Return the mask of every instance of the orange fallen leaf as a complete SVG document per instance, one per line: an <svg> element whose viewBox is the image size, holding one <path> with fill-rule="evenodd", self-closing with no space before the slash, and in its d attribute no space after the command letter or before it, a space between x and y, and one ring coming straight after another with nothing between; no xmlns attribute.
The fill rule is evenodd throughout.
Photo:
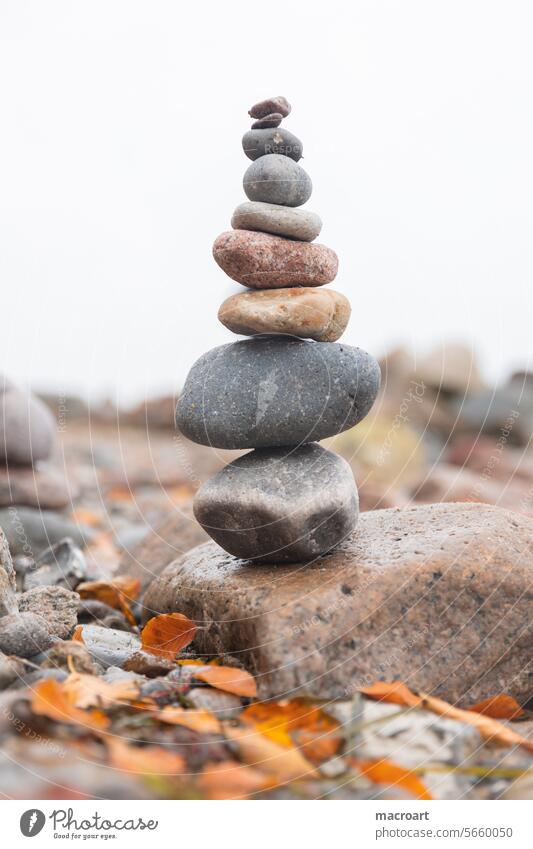
<svg viewBox="0 0 533 849"><path fill-rule="evenodd" d="M131 624L137 623L131 610L130 602L137 599L140 592L141 580L130 576L120 576L108 581L96 581L84 582L78 585L76 590L83 599L96 599L122 612Z"/></svg>
<svg viewBox="0 0 533 849"><path fill-rule="evenodd" d="M498 720L474 711L458 708L436 697L421 693L417 695L411 692L403 683L397 681L387 684L380 682L369 687L361 689L362 693L378 700L413 707L423 708L445 717L466 723L475 727L483 738L491 742L507 746L520 745L529 751L533 751L533 742L528 740L512 729L502 724Z"/></svg>
<svg viewBox="0 0 533 849"><path fill-rule="evenodd" d="M220 721L213 714L206 710L185 709L179 706L168 705L161 710L156 712L153 716L160 721L170 724L174 724L181 725L199 733L207 734L218 733L221 731Z"/></svg>
<svg viewBox="0 0 533 849"><path fill-rule="evenodd" d="M213 800L243 799L258 791L267 788L271 783L266 776L259 771L235 761L228 760L223 762L206 765L198 777L198 784L203 796Z"/></svg>
<svg viewBox="0 0 533 849"><path fill-rule="evenodd" d="M177 653L191 643L194 638L196 630L194 623L181 613L172 613L170 614L162 614L153 618L146 624L141 633L142 648L153 654L173 661Z"/></svg>
<svg viewBox="0 0 533 849"><path fill-rule="evenodd" d="M94 675L72 672L60 685L63 693L71 704L77 708L85 708L94 706L111 707L118 704L129 703L137 699L139 695L139 686L135 681L127 680L119 680L115 682L108 682Z"/></svg>
<svg viewBox="0 0 533 849"><path fill-rule="evenodd" d="M215 688L237 695L244 697L252 698L257 695L257 688L255 680L251 674L244 670L237 668L214 665L204 665L195 668L193 676Z"/></svg>
<svg viewBox="0 0 533 849"><path fill-rule="evenodd" d="M119 739L106 735L106 744L108 749L110 761L113 766L121 770L137 774L161 776L159 775L175 776L183 773L186 765L184 758L180 755L160 746L140 746L126 743Z"/></svg>
<svg viewBox="0 0 533 849"><path fill-rule="evenodd" d="M281 745L294 745L294 741L301 748L306 757L316 764L335 756L342 741L338 733L339 723L315 705L311 704L303 699L295 699L287 702L268 702L252 704L244 709L240 717L243 722L254 725L257 730Z"/></svg>
<svg viewBox="0 0 533 849"><path fill-rule="evenodd" d="M112 502L125 502L133 500L134 496L134 490L125 484L117 484L106 491L104 500Z"/></svg>
<svg viewBox="0 0 533 849"><path fill-rule="evenodd" d="M79 624L75 628L71 638L72 641L78 641L84 644L83 635L83 625Z"/></svg>
<svg viewBox="0 0 533 849"><path fill-rule="evenodd" d="M82 507L78 507L71 513L71 521L89 526L90 527L98 527L102 525L102 518L88 509Z"/></svg>
<svg viewBox="0 0 533 849"><path fill-rule="evenodd" d="M475 704L467 709L490 717L496 719L513 719L524 715L524 710L513 697L507 694L500 694Z"/></svg>
<svg viewBox="0 0 533 849"><path fill-rule="evenodd" d="M83 710L74 705L69 698L68 694L64 689L61 684L53 679L46 679L37 683L33 690L31 702L32 711L36 714L45 716L56 721L77 725L93 730L103 730L110 724L108 719L100 710Z"/></svg>
<svg viewBox="0 0 533 849"><path fill-rule="evenodd" d="M355 759L350 761L361 773L365 777L373 783L389 786L399 786L407 790L411 795L420 800L432 800L432 796L416 773L397 764L384 759L366 760L361 760Z"/></svg>
<svg viewBox="0 0 533 849"><path fill-rule="evenodd" d="M249 726L242 726L238 727L226 726L224 730L225 735L235 746L241 759L246 763L260 771L274 777L277 782L287 782L298 779L316 777L317 773L314 767L304 756L298 748L294 747L289 748L281 746Z"/></svg>

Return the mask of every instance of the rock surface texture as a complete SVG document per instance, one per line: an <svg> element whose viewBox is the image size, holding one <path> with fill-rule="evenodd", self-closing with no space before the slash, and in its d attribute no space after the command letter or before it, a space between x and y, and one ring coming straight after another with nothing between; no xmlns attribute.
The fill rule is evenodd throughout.
<svg viewBox="0 0 533 849"><path fill-rule="evenodd" d="M313 241L319 235L322 225L321 219L315 213L305 210L258 202L241 203L234 211L231 222L233 228L239 230L258 231L307 242Z"/></svg>
<svg viewBox="0 0 533 849"><path fill-rule="evenodd" d="M258 566L233 558L213 543L202 545L172 563L150 587L144 601L149 614L178 610L206 627L197 637L199 653L232 652L257 675L262 697L285 696L308 693L324 698L344 698L376 680L402 680L412 689L433 694L466 706L502 692L510 693L523 704L533 695L530 661L533 638L530 612L533 599L533 521L513 513L481 504L448 504L362 513L357 531L332 553L309 564Z"/></svg>
<svg viewBox="0 0 533 849"><path fill-rule="evenodd" d="M291 158L281 154L272 153L260 157L249 166L243 178L243 188L249 200L284 205L290 207L298 207L307 202L312 192L312 182L305 170Z"/></svg>

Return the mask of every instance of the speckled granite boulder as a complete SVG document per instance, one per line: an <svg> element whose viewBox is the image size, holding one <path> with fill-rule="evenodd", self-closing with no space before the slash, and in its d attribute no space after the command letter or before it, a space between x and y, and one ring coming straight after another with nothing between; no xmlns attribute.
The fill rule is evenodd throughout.
<svg viewBox="0 0 533 849"><path fill-rule="evenodd" d="M251 288L268 289L295 286L321 286L333 281L338 271L338 257L332 249L320 244L296 241L266 233L246 230L233 230L221 234L215 241L213 247L213 255L216 262L233 280Z"/></svg>
<svg viewBox="0 0 533 849"><path fill-rule="evenodd" d="M258 678L261 696L279 697L307 693L323 698L342 698L374 680L401 680L414 689L467 705L506 691L523 703L533 696L533 678L530 669L532 643L531 606L533 602L533 521L517 514L481 504L448 504L361 513L357 531L333 552L310 565L253 566L228 555L214 543L203 544L174 562L153 582L145 596L146 609L153 612L181 611L207 628L197 632L196 650L200 653L234 652Z"/></svg>
<svg viewBox="0 0 533 849"><path fill-rule="evenodd" d="M361 420L370 410L379 389L380 371L376 360L363 350L337 343L311 342L284 336L261 336L218 347L203 355L191 369L177 405L176 422L182 433L195 442L216 447L237 449L294 446L323 439L348 429Z"/></svg>
<svg viewBox="0 0 533 849"><path fill-rule="evenodd" d="M329 551L353 531L357 522L358 508L357 490L350 466L344 459L312 442L295 449L283 448L252 451L229 464L200 488L194 500L194 514L205 531L228 552L240 558L253 559L255 563L309 561Z"/></svg>

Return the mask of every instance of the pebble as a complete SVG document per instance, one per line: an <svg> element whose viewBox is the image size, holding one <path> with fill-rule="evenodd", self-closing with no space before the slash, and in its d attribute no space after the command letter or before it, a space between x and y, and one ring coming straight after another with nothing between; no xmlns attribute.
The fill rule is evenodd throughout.
<svg viewBox="0 0 533 849"><path fill-rule="evenodd" d="M268 98L253 105L249 111L249 116L256 119L262 118L272 113L278 113L283 117L287 117L291 110L291 106L285 97L281 96L275 96L277 97Z"/></svg>
<svg viewBox="0 0 533 849"><path fill-rule="evenodd" d="M42 616L47 623L51 635L64 640L69 638L77 624L77 617L79 601L79 595L61 586L38 586L22 594L19 598L19 608L21 612L31 612Z"/></svg>
<svg viewBox="0 0 533 849"><path fill-rule="evenodd" d="M10 577L4 568L0 566L0 617L14 613L16 613L18 609L17 597L13 583Z"/></svg>
<svg viewBox="0 0 533 849"><path fill-rule="evenodd" d="M345 460L316 444L307 444L296 449L284 448L253 451L227 465L223 470L202 485L195 498L194 505L195 516L206 532L225 550L237 557L262 562L296 562L309 561L329 551L352 532L357 522L358 510L357 490L351 469Z"/></svg>
<svg viewBox="0 0 533 849"><path fill-rule="evenodd" d="M292 287L294 288L245 292L231 296L224 301L219 310L218 317L222 324L235 333L249 336L257 334L280 333L327 342L333 342L340 338L346 328L351 312L349 301L345 296L330 289Z"/></svg>
<svg viewBox="0 0 533 849"><path fill-rule="evenodd" d="M84 624L81 631L82 640L93 659L105 667L112 666L121 666L140 649L141 644L139 639L136 635L123 631L91 624Z"/></svg>
<svg viewBox="0 0 533 849"><path fill-rule="evenodd" d="M15 681L23 677L27 671L26 666L23 661L15 657L8 657L1 653L0 654L0 690L4 689Z"/></svg>
<svg viewBox="0 0 533 849"><path fill-rule="evenodd" d="M63 640L54 644L47 652L41 664L41 668L49 668L60 669L70 672L72 666L77 673L94 674L99 674L100 668L93 660L85 645L79 641L67 640Z"/></svg>
<svg viewBox="0 0 533 849"><path fill-rule="evenodd" d="M53 585L65 587L73 591L79 583L87 578L87 566L84 554L78 546L68 537L44 550L34 563L24 574L24 589L29 590L33 588Z"/></svg>
<svg viewBox="0 0 533 849"><path fill-rule="evenodd" d="M3 616L0 620L0 651L7 655L13 655L23 658L28 658L48 648L52 640L46 619L30 611Z"/></svg>
<svg viewBox="0 0 533 849"><path fill-rule="evenodd" d="M0 508L0 526L3 530L7 539L12 555L24 555L35 559L51 545L67 537L71 538L77 545L84 545L89 542L93 535L89 529L79 524L72 522L56 512L29 507L18 507Z"/></svg>
<svg viewBox="0 0 533 849"><path fill-rule="evenodd" d="M310 198L312 191L312 182L305 170L290 157L273 153L262 156L253 162L246 171L243 180L243 188L249 200L285 205L291 207L297 207L303 205Z"/></svg>
<svg viewBox="0 0 533 849"><path fill-rule="evenodd" d="M177 404L176 423L183 434L194 442L219 448L241 449L259 447L276 447L320 440L341 432L357 424L369 411L376 397L380 382L380 370L375 358L361 349L337 343L309 342L284 336L262 336L217 347L206 353L193 365Z"/></svg>
<svg viewBox="0 0 533 849"><path fill-rule="evenodd" d="M264 233L247 230L233 230L222 233L215 241L213 247L213 255L217 263L229 277L247 287L261 289L284 288L290 286L320 286L331 282L335 279L338 268L338 257L333 250L322 244L295 241Z"/></svg>
<svg viewBox="0 0 533 849"><path fill-rule="evenodd" d="M301 210L279 205L256 202L245 202L238 206L233 213L231 224L234 229L263 232L311 243L321 232L322 222L318 215L308 210Z"/></svg>
<svg viewBox="0 0 533 849"><path fill-rule="evenodd" d="M44 403L37 398L14 387L8 387L6 391L0 393L0 461L25 465L49 458L53 447L56 427L54 418Z"/></svg>
<svg viewBox="0 0 533 849"><path fill-rule="evenodd" d="M0 506L20 505L36 507L43 509L58 509L69 505L79 494L78 487L70 485L65 476L58 470L46 464L39 463L36 468L9 466L5 468L0 468Z"/></svg>
<svg viewBox="0 0 533 849"><path fill-rule="evenodd" d="M293 134L284 128L272 129L259 129L247 131L243 136L242 141L242 145L244 152L248 158L254 161L262 156L270 154L277 154L287 156L297 162L302 156L303 150L302 142Z"/></svg>
<svg viewBox="0 0 533 849"><path fill-rule="evenodd" d="M274 128L278 127L283 119L283 116L279 113L273 113L257 120L252 123L252 129L257 129Z"/></svg>

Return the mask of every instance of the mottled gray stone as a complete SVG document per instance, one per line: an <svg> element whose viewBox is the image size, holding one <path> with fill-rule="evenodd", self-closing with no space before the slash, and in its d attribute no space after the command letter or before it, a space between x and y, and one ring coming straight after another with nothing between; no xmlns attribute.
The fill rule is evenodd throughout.
<svg viewBox="0 0 533 849"><path fill-rule="evenodd" d="M229 464L200 488L194 500L194 514L206 532L225 550L237 557L262 562L293 562L310 561L329 551L351 533L356 526L358 511L358 495L351 468L344 459L312 442L294 449L277 448L253 451Z"/></svg>
<svg viewBox="0 0 533 849"><path fill-rule="evenodd" d="M55 585L73 589L87 577L87 566L84 554L72 540L68 537L44 550L31 567L26 570L24 577L24 589L28 590L33 588Z"/></svg>
<svg viewBox="0 0 533 849"><path fill-rule="evenodd" d="M280 124L283 119L281 113L276 112L267 115L253 122L251 128L254 129L277 128Z"/></svg>
<svg viewBox="0 0 533 849"><path fill-rule="evenodd" d="M39 460L46 459L51 453L55 436L55 422L48 408L37 398L11 386L4 392L0 394L0 461L5 461L17 464L31 464Z"/></svg>
<svg viewBox="0 0 533 849"><path fill-rule="evenodd" d="M276 96L274 97L268 98L253 105L249 111L249 116L256 119L261 119L273 113L279 113L283 117L287 117L291 110L291 105L285 97L281 96Z"/></svg>
<svg viewBox="0 0 533 849"><path fill-rule="evenodd" d="M0 691L11 685L15 681L23 677L26 672L26 667L23 661L16 657L8 657L1 653L0 654Z"/></svg>
<svg viewBox="0 0 533 849"><path fill-rule="evenodd" d="M79 600L79 595L61 586L38 586L22 594L19 598L19 608L22 613L27 611L37 614L45 619L51 634L64 640L69 638L77 624L77 619Z"/></svg>
<svg viewBox="0 0 533 849"><path fill-rule="evenodd" d="M32 612L25 612L8 615L0 618L0 651L7 655L13 655L23 658L28 658L48 648L52 641L51 635L46 620Z"/></svg>
<svg viewBox="0 0 533 849"><path fill-rule="evenodd" d="M83 624L81 632L82 640L93 659L105 667L112 666L121 666L141 648L141 640L135 635L127 632L91 624Z"/></svg>
<svg viewBox="0 0 533 849"><path fill-rule="evenodd" d="M242 142L242 146L245 153L248 158L254 161L260 157L270 154L277 154L287 156L296 161L301 158L303 150L302 142L293 134L284 128L271 128L269 129L260 129L250 130L243 135Z"/></svg>
<svg viewBox="0 0 533 849"><path fill-rule="evenodd" d="M362 420L371 408L379 389L380 371L376 360L363 350L338 343L312 342L281 336L264 336L245 340L215 348L203 355L192 367L177 405L176 423L185 436L201 444L234 449L291 446L323 439L348 429Z"/></svg>
<svg viewBox="0 0 533 849"><path fill-rule="evenodd" d="M23 555L36 558L51 545L67 537L71 538L77 545L84 545L91 539L93 535L90 529L75 523L52 511L40 510L36 508L18 506L0 509L0 526L3 530L7 539L12 556Z"/></svg>
<svg viewBox="0 0 533 849"><path fill-rule="evenodd" d="M249 200L295 207L301 206L310 198L312 191L312 182L306 171L291 158L280 154L266 154L255 161L248 167L243 179L244 190Z"/></svg>
<svg viewBox="0 0 533 849"><path fill-rule="evenodd" d="M322 222L318 215L308 210L302 210L280 205L256 202L246 202L239 205L235 210L232 217L231 224L234 229L259 231L302 241L310 242L317 238L321 230Z"/></svg>

